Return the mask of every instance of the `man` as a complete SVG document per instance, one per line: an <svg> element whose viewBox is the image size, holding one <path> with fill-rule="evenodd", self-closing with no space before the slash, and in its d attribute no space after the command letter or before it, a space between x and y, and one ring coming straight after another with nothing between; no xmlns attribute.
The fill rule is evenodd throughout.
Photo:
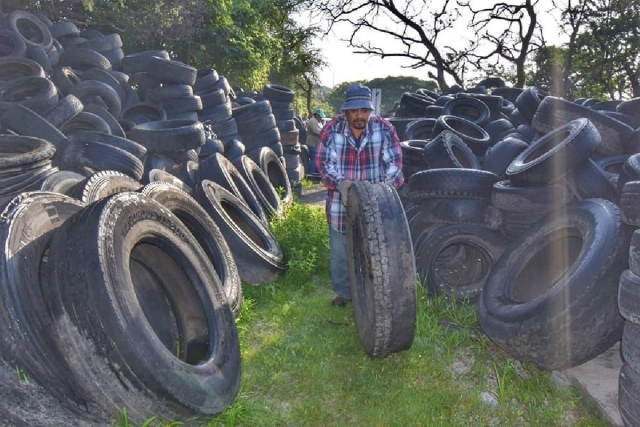
<svg viewBox="0 0 640 427"><path fill-rule="evenodd" d="M386 182L397 188L402 185L404 178L402 172L402 153L395 128L387 121L376 115L372 115L373 107L370 88L357 83L347 89L345 102L341 108L343 112L325 125L321 132L315 161L323 182L328 189L326 209L330 232L331 268L332 286L336 295L332 302L334 306L344 307L351 301L351 295L348 267L346 234L346 205L349 187L357 180L375 182Z"/></svg>
<svg viewBox="0 0 640 427"><path fill-rule="evenodd" d="M315 162L315 158L319 141L320 133L323 127L323 119L326 117L323 109L319 108L314 111L312 116L307 123L307 137L306 144L309 149L309 160L310 158L308 174L311 175L318 175L318 170Z"/></svg>

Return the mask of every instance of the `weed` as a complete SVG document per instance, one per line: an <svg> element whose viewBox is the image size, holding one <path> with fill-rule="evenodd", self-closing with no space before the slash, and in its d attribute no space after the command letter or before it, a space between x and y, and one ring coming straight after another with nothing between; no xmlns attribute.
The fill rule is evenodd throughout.
<svg viewBox="0 0 640 427"><path fill-rule="evenodd" d="M16 371L17 374L20 381L26 384L29 384L29 382L28 378L26 374L22 368L16 365L15 367Z"/></svg>

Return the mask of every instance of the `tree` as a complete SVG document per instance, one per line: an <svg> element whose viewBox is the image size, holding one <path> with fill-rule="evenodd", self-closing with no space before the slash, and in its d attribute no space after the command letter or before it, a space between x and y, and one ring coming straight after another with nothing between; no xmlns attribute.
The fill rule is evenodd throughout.
<svg viewBox="0 0 640 427"><path fill-rule="evenodd" d="M313 109L312 104L314 94L319 88L319 71L327 65L319 49L312 46L312 42L319 32L318 27L299 28L294 26L291 21L291 28L283 34L282 55L282 60L277 69L272 70L270 81L282 85L291 87L297 94L302 94L304 109L309 115Z"/></svg>
<svg viewBox="0 0 640 427"><path fill-rule="evenodd" d="M576 52L575 59L580 60L581 70L590 72L582 75L582 85L595 84L601 85L606 94L612 99L627 96L640 96L640 73L638 69L640 65L640 0L591 0L589 4L588 20L585 26L585 30L577 36L577 45L581 47Z"/></svg>
<svg viewBox="0 0 640 427"><path fill-rule="evenodd" d="M81 26L91 26L108 33L119 32L125 44L124 49L127 53L158 49L164 49L170 52L173 58L199 68L214 68L234 85L260 89L268 80L273 69L278 68L283 60L283 46L290 33L300 30L292 24L291 15L299 6L299 0L94 0L52 0L45 2L27 2L30 10L43 10L54 20L70 20Z"/></svg>
<svg viewBox="0 0 640 427"><path fill-rule="evenodd" d="M525 86L525 70L527 58L540 44L535 42L536 33L541 34L536 8L540 0L526 0L516 3L500 2L486 8L474 9L470 1L460 2L473 14L469 27L476 32L478 39L474 49L467 52L467 58L477 69L496 75L504 75L504 62L511 63L515 69L515 87L521 87Z"/></svg>
<svg viewBox="0 0 640 427"><path fill-rule="evenodd" d="M417 69L425 67L429 70L427 76L437 81L440 89L448 88L447 77L464 87L465 53L452 48L445 37L455 37L451 30L456 19L460 17L459 8L452 6L451 0L442 0L438 6L435 2L412 0L401 1L399 5L393 0L305 0L308 9L329 20L328 33L334 25L349 24L351 35L347 40L357 54L375 55L384 58L404 58L411 61L407 68ZM378 42L382 39L395 41L395 48L391 50L383 49ZM373 32L373 37L367 37L367 31ZM361 41L361 35L366 41Z"/></svg>
<svg viewBox="0 0 640 427"><path fill-rule="evenodd" d="M381 108L382 112L390 111L405 92L414 92L418 89L423 88L433 90L437 90L437 83L433 81L429 81L421 80L417 78L404 76L396 77L389 76L389 77L373 79L369 81L361 82L371 88L380 88L382 93ZM344 101L347 88L357 82L344 82L334 88L325 98L327 102L333 107L335 111L339 111Z"/></svg>
<svg viewBox="0 0 640 427"><path fill-rule="evenodd" d="M576 51L578 47L577 43L578 35L583 28L589 17L589 5L592 0L567 0L563 2L562 0L552 0L553 7L560 11L560 26L562 33L568 36L568 41L566 44L566 51L563 55L563 62L561 70L557 70L561 75L561 79L554 75L553 88L553 93L559 96L566 97L570 97L573 86L570 79L574 66L574 59Z"/></svg>

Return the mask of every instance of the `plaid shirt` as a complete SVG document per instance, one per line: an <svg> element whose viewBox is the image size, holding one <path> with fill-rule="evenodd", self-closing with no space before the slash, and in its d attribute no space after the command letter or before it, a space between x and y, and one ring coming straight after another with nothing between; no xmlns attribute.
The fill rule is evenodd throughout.
<svg viewBox="0 0 640 427"><path fill-rule="evenodd" d="M402 153L398 137L395 129L389 122L378 116L371 115L359 145L355 140L348 125L345 115L341 114L325 125L320 135L320 140L315 159L318 170L328 191L326 203L327 220L332 228L343 233L346 231L346 209L342 202L338 189L340 182L346 179L354 181L359 180L375 183L384 181L397 188L401 186L404 180L402 172Z"/></svg>

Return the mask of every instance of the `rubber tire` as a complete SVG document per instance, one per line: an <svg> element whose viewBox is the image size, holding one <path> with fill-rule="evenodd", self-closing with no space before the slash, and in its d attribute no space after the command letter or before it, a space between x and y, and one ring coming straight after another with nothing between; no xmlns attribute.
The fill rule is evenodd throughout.
<svg viewBox="0 0 640 427"><path fill-rule="evenodd" d="M260 168L265 174L268 177L269 181L281 196L279 196L282 204L290 204L293 200L292 190L290 182L287 176L286 169L275 152L269 147L263 147L259 149L252 151L247 154Z"/></svg>
<svg viewBox="0 0 640 427"><path fill-rule="evenodd" d="M14 105L13 108L7 110L0 117L0 121L4 127L11 130L20 135L38 138L48 141L55 146L55 150L61 153L69 144L67 137L41 116L28 108L21 105Z"/></svg>
<svg viewBox="0 0 640 427"><path fill-rule="evenodd" d="M131 140L110 134L91 131L77 131L72 135L71 140L78 142L94 142L109 145L126 151L133 155L142 161L145 159L147 152L146 148L139 144Z"/></svg>
<svg viewBox="0 0 640 427"><path fill-rule="evenodd" d="M506 175L506 170L513 160L523 151L529 146L526 143L520 140L513 138L505 138L487 150L483 164L482 169L493 173L503 179Z"/></svg>
<svg viewBox="0 0 640 427"><path fill-rule="evenodd" d="M83 110L83 104L78 98L72 95L68 95L61 99L54 105L44 112L43 111L42 117L58 129L65 123L70 120Z"/></svg>
<svg viewBox="0 0 640 427"><path fill-rule="evenodd" d="M217 153L208 157L200 164L199 171L199 178L201 182L207 180L211 181L219 185L245 203L256 217L265 225L269 225L269 219L260 202L251 188L242 175L229 159Z"/></svg>
<svg viewBox="0 0 640 427"><path fill-rule="evenodd" d="M476 156L457 134L448 131L444 131L436 136L424 146L423 153L424 158L430 169L443 168L455 168L480 169L480 165Z"/></svg>
<svg viewBox="0 0 640 427"><path fill-rule="evenodd" d="M476 155L484 155L491 142L490 136L484 129L465 119L459 117L443 115L438 118L434 126L432 136L433 138L445 130L448 130L458 135L469 147Z"/></svg>
<svg viewBox="0 0 640 427"><path fill-rule="evenodd" d="M83 204L68 197L51 193L33 192L21 194L9 202L0 215L0 238L2 245L0 249L1 277L0 284L3 312L0 328L0 346L3 358L14 366L26 370L30 379L34 379L58 399L57 404L63 403L68 407L78 404L86 405L86 399L71 378L69 365L54 343L42 331L51 326L55 319L48 310L48 302L40 289L46 286L46 274L40 273L46 263L43 259L54 233L67 220L82 209Z"/></svg>
<svg viewBox="0 0 640 427"><path fill-rule="evenodd" d="M232 162L236 168L242 175L245 180L250 186L263 208L268 217L278 216L283 213L283 207L277 192L268 177L256 163L248 156L242 155Z"/></svg>
<svg viewBox="0 0 640 427"><path fill-rule="evenodd" d="M142 178L144 170L144 166L140 160L130 153L114 146L96 142L83 143L79 142L71 142L64 152L60 160L62 165L66 168L85 166L98 171L113 170L129 175L138 181Z"/></svg>
<svg viewBox="0 0 640 427"><path fill-rule="evenodd" d="M172 212L189 230L201 245L219 277L224 289L227 299L235 318L239 316L242 303L242 293L241 282L237 267L227 242L217 226L206 211L202 208L198 202L186 193L173 185L165 183L153 182L140 189L140 193L156 201Z"/></svg>
<svg viewBox="0 0 640 427"><path fill-rule="evenodd" d="M136 125L126 136L146 147L149 152L160 153L170 153L183 151L198 148L204 144L205 140L204 129L202 123L186 120L168 120L164 121L149 122Z"/></svg>
<svg viewBox="0 0 640 427"><path fill-rule="evenodd" d="M481 127L489 122L491 114L487 105L479 99L469 97L467 98L455 98L448 102L444 105L441 114L444 115L450 115L464 118Z"/></svg>
<svg viewBox="0 0 640 427"><path fill-rule="evenodd" d="M532 126L538 131L544 133L552 131L560 124L566 123L577 118L584 118L590 120L601 136L602 142L597 148L596 153L603 156L611 156L623 154L627 152L627 141L629 141L634 129L627 125L617 120L592 109L572 103L561 98L551 97L547 97L540 105L532 122Z"/></svg>
<svg viewBox="0 0 640 427"><path fill-rule="evenodd" d="M629 269L623 271L619 278L618 306L621 316L629 323L636 325L640 325L640 277ZM637 238L634 231L632 246L636 249ZM637 253L630 254L630 257L637 258Z"/></svg>
<svg viewBox="0 0 640 427"><path fill-rule="evenodd" d="M374 184L364 181L356 181L348 193L346 238L350 280L355 322L360 341L368 355L373 358L381 358L393 353L409 349L412 345L416 328L417 307L416 270L410 234L402 205L396 191L390 185L382 183Z"/></svg>
<svg viewBox="0 0 640 427"><path fill-rule="evenodd" d="M457 198L461 197L470 198L490 199L493 185L500 180L496 175L490 172L472 169L450 168L452 169L434 169L422 171L413 175L409 183L409 197L412 202L421 202L422 200L437 197L452 197Z"/></svg>
<svg viewBox="0 0 640 427"><path fill-rule="evenodd" d="M57 320L52 331L60 340L60 347L68 358L80 357L83 362L74 364L74 378L81 384L87 396L113 414L126 406L130 422L141 423L152 414L167 419L187 419L195 413L210 415L222 412L233 400L239 389L241 360L238 336L232 312L223 294L222 285L200 245L178 218L158 203L142 195L130 192L118 194L98 202L67 221L53 237L50 248L50 262L55 265L47 295L53 315ZM173 281L171 290L156 285L154 295L171 298L172 321L185 326L176 338L187 343L189 338L198 339L193 327L205 327L211 353L206 361L197 365L185 363L187 345L182 346L179 359L159 338L158 331L150 325L153 307L138 292L144 291L129 271L132 250L143 238L161 253L174 261L176 268L183 272L186 281ZM180 375L167 375L178 368ZM196 304L188 307L189 296ZM148 235L152 226L153 236Z"/></svg>
<svg viewBox="0 0 640 427"><path fill-rule="evenodd" d="M463 224L472 225L492 230L500 230L502 227L502 215L499 209L493 206L489 200L481 199L455 198L434 198L425 200L420 203L421 215L421 220L431 224Z"/></svg>
<svg viewBox="0 0 640 427"><path fill-rule="evenodd" d="M617 296L618 292L617 279L626 266L630 232L621 221L619 209L607 200L591 199L570 206L564 215L547 217L511 243L490 273L485 286L478 313L480 326L495 343L516 359L533 363L544 369L550 370L576 366L600 354L620 339L623 320L618 311ZM559 238L571 236L583 240L580 248ZM556 263L554 277L545 277L551 269L549 261ZM519 283L526 283L534 288L518 290ZM568 254L573 259L563 259L562 254ZM551 241L557 242L556 246L548 247ZM524 275L523 282L517 282L520 275ZM536 262L545 263L543 269ZM558 244L566 243L563 250ZM515 286L519 294L512 293ZM535 288L537 283L543 289ZM564 263L571 267L568 271Z"/></svg>
<svg viewBox="0 0 640 427"><path fill-rule="evenodd" d="M586 119L576 119L538 139L516 157L507 169L506 176L514 185L531 186L542 186L557 181L571 171L579 167L597 148L601 144L601 139L597 129Z"/></svg>
<svg viewBox="0 0 640 427"><path fill-rule="evenodd" d="M275 238L266 226L253 213L244 202L216 183L204 179L196 188L197 197L199 201L217 225L225 238L234 257L242 282L254 285L265 283L273 283L284 273L285 265L282 252Z"/></svg>
<svg viewBox="0 0 640 427"><path fill-rule="evenodd" d="M640 425L640 394L640 375L627 364L623 364L619 377L618 398L618 407L620 411L620 415L625 426L630 427Z"/></svg>
<svg viewBox="0 0 640 427"><path fill-rule="evenodd" d="M443 293L458 300L474 303L479 299L488 276L507 246L507 241L500 233L469 224L452 224L432 229L427 233L423 234L415 249L416 258L417 274L426 285L426 289L431 297ZM466 256L445 263L440 260L440 266L436 263L443 252L452 248L465 248ZM441 279L446 272L442 270L453 270L453 280ZM474 252L468 254L469 248L473 248ZM463 270L462 274L456 273ZM468 283L462 284L461 280ZM481 266L476 265L480 261Z"/></svg>
<svg viewBox="0 0 640 427"><path fill-rule="evenodd" d="M3 86L0 92L0 102L7 102L25 106L35 112L40 113L48 109L58 102L58 94L53 82L43 77L24 77L12 81Z"/></svg>

